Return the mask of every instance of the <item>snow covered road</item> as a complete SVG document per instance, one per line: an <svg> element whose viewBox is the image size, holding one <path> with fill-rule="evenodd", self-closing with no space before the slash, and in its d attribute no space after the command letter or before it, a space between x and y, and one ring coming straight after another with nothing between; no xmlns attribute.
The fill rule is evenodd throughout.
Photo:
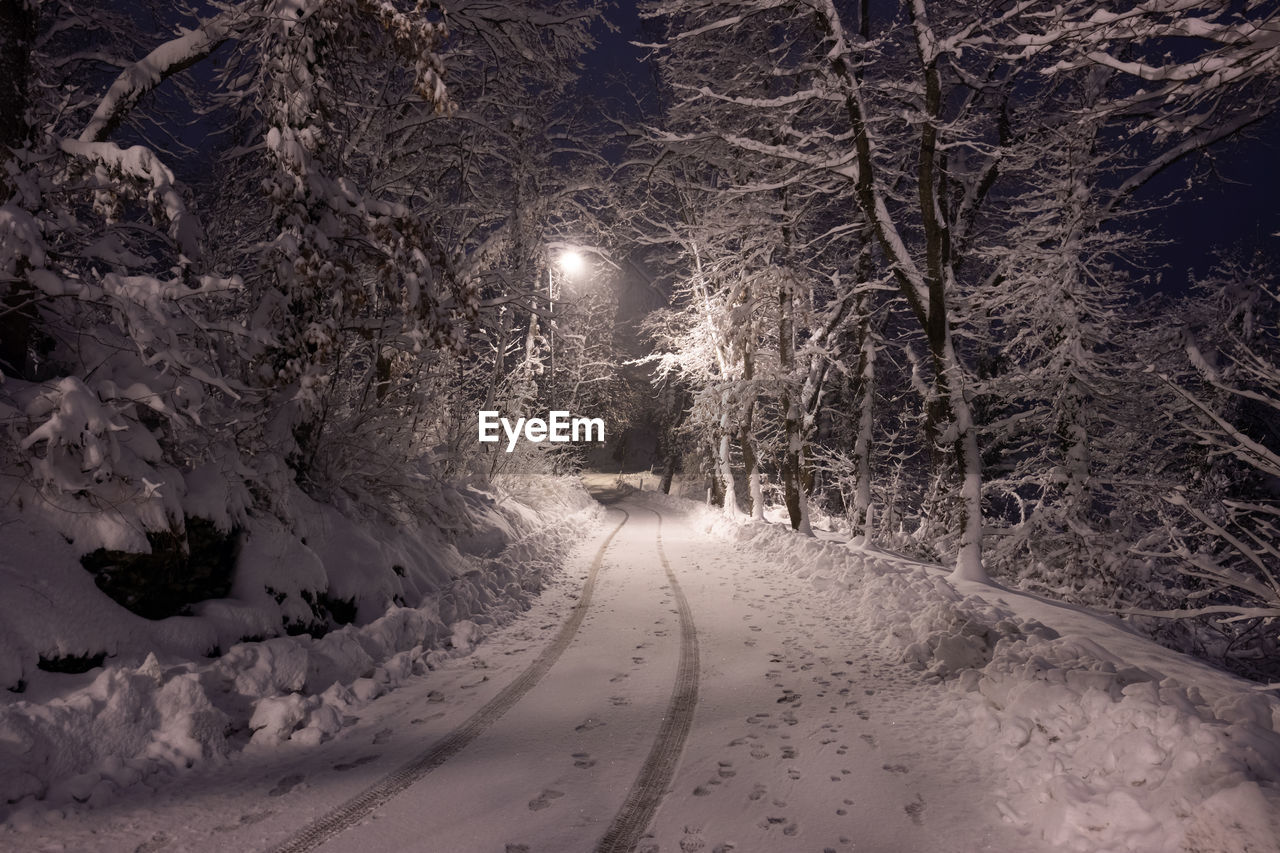
<svg viewBox="0 0 1280 853"><path fill-rule="evenodd" d="M625 503L622 524L598 547L580 604L552 645L568 645L560 656L545 654L514 683L528 682L527 692L506 703L507 688L459 729L468 731L481 718L486 728L449 761L432 767L430 775L369 810L341 809L320 819L325 831L296 834L281 850L315 849L311 841L322 837L321 850L587 851L592 850L1028 850L1027 840L1001 827L981 771L965 761L962 741L948 737L932 689L896 666L866 656L863 644L797 582L692 529L678 516L643 505ZM686 589L689 614L681 618L680 588ZM706 664L698 675L699 644Z"/></svg>
<svg viewBox="0 0 1280 853"><path fill-rule="evenodd" d="M628 515L611 543L592 547L604 558L580 629L558 661L528 693L457 755L351 828L330 836L320 850L582 851L601 850L827 851L1033 850L1035 846L1002 825L989 796L992 771L971 765L937 688L923 683L900 666L869 656L866 644L795 579L687 526L678 515L624 502ZM691 657L701 645L703 663L692 727L682 751L679 747L692 704L687 699ZM684 588L698 635L682 630L677 589ZM672 586L659 551L664 546L679 586ZM662 791L668 791L651 823L649 817Z"/></svg>
<svg viewBox="0 0 1280 853"><path fill-rule="evenodd" d="M552 647L564 641L568 648L545 671L535 663L528 693L513 707L492 702L475 715L492 724L464 752L374 812L374 817L330 838L319 850L551 850L626 850L632 849L669 779L692 713L697 684L696 643L690 626L683 630L677 591L660 563L656 513L632 506L630 518L624 511L613 542L600 545L574 616L584 616L580 629L571 616ZM307 843L289 843L282 850L314 849Z"/></svg>
<svg viewBox="0 0 1280 853"><path fill-rule="evenodd" d="M925 683L900 663L880 658L877 643L854 632L847 614L804 582L748 550L725 545L669 514L663 538L697 623L702 654L698 709L679 770L640 850L833 851L1035 851L1042 848L1002 823L990 795L997 769L975 765L941 688Z"/></svg>
<svg viewBox="0 0 1280 853"><path fill-rule="evenodd" d="M624 498L525 617L495 632L473 652L370 704L330 742L315 747L246 752L224 766L188 774L147 799L124 797L105 808L72 813L45 838L48 849L159 850L489 851L523 853L611 850L667 851L1037 851L1037 843L1002 823L991 794L999 770L974 762L945 690L880 655L878 643L854 630L834 599L827 601L805 581L761 559L761 553L707 535L677 510Z"/></svg>

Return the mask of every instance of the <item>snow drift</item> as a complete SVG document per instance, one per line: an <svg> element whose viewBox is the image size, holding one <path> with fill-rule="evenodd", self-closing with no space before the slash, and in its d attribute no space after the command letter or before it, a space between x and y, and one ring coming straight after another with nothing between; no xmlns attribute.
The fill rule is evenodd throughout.
<svg viewBox="0 0 1280 853"><path fill-rule="evenodd" d="M104 805L116 792L158 772L178 770L243 749L265 749L281 743L315 744L335 734L352 712L445 658L469 652L490 626L506 623L525 608L570 548L592 528L601 510L575 482L562 478L513 485L505 498L469 490L460 494L472 522L464 529L446 532L436 518L400 525L355 522L327 505L309 504L294 528L259 523L241 553L231 596L198 604L193 615L150 621L127 611L103 595L77 561L77 549L49 528L26 524L6 540L15 544L0 558L0 660L6 685L25 680L25 693L0 693L0 801L24 810L37 798L47 806L76 801ZM238 638L257 633L278 633L293 609L306 606L306 589L352 599L355 621L318 637L298 635L243 642ZM96 648L108 654L107 666L78 676L39 672L32 665L41 655L80 654ZM210 648L226 650L213 659L204 656Z"/></svg>
<svg viewBox="0 0 1280 853"><path fill-rule="evenodd" d="M1000 816L1066 851L1257 853L1280 850L1280 700L1257 686L1143 639L1112 618L985 583L951 583L944 569L868 547L796 536L785 525L733 522L687 501L646 493L646 497L682 511L705 512L701 525L714 534L764 554L775 566L808 580L815 589L844 601L847 614L879 638L885 652L955 691L974 749L989 752L1010 771L1002 790L990 792Z"/></svg>

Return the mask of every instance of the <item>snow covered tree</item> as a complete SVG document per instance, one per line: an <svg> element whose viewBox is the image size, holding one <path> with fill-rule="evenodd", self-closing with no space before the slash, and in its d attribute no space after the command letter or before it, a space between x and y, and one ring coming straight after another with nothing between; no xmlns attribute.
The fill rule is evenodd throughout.
<svg viewBox="0 0 1280 853"><path fill-rule="evenodd" d="M1121 376L1126 358L1115 342L1123 338L1126 278L1121 266L1140 256L1145 236L1133 227L1100 228L1110 172L1099 135L1103 124L1088 108L1099 98L1109 72L1094 70L1079 80L1067 80L1051 91L1061 120L1028 129L1026 142L1008 151L1007 158L1032 158L1016 168L1026 176L1017 193L1001 204L1007 237L977 250L992 272L965 297L970 309L966 331L979 351L977 380L987 463L986 495L1000 511L996 558L1008 572L1025 580L1047 572L1088 582L1115 543L1098 534L1104 508L1113 504L1117 496L1110 486L1127 460L1109 451L1102 439L1117 436L1111 425L1125 421Z"/></svg>
<svg viewBox="0 0 1280 853"><path fill-rule="evenodd" d="M1095 265L1107 237L1100 236L1154 175L1268 115L1275 102L1274 52L1263 32L1275 13L1268 4L1237 18L1228 4L1208 2L1174 10L1148 3L1120 15L1093 3L1066 8L1037 2L997 7L939 7L913 1L882 8L859 2L722 3L711 0L667 0L645 8L667 28L654 50L678 99L656 141L673 149L729 148L755 160L751 180L733 188L741 194L763 184L848 200L846 216L829 229L851 237L868 227L880 269L889 274L923 337L927 357L926 442L949 452L935 455L941 491L955 497L956 576L982 578L984 496L978 384L981 337L974 339L974 324L990 302L991 316L977 326L1013 328L1016 312L1005 322L998 311L1018 303L999 267L1019 255L1009 227L1017 219L1011 199L1048 190L1038 170L1047 164L1062 190L1071 180L1085 188L1086 216L1021 230L1020 239L1058 241L1058 254L1083 253L1067 264ZM1084 423L1070 413L1062 425L1081 471ZM1072 158L1053 165L1052 148L1067 138L1093 141L1076 144ZM1086 297L1100 306L1109 299L1106 286ZM1075 88L1089 94L1063 103L1062 96ZM859 245L850 239L845 263L857 256ZM1248 100L1246 114L1233 107ZM1174 60L1194 52L1195 61Z"/></svg>
<svg viewBox="0 0 1280 853"><path fill-rule="evenodd" d="M589 43L587 29L598 13L575 2L513 7L458 3L448 22L436 5L360 0L333 2L251 0L198 9L166 8L157 20L105 0L88 4L6 4L5 53L16 75L5 81L4 171L0 216L0 279L6 472L21 475L20 499L50 501L68 524L87 509L104 518L79 545L139 554L163 545L186 553L192 520L200 517L231 537L254 516L288 523L292 489L337 502L372 494L393 515L407 500L442 510L440 431L467 422L473 440L476 397L466 397L473 329L535 288L535 282L485 291L494 263L494 212L441 177L506 160L501 139L457 136L460 96L471 98L475 128L537 106L520 94L572 83L571 58ZM465 85L446 91L444 54L453 55ZM560 167L550 148L536 168ZM496 179L502 216L511 206ZM581 201L564 193L563 211ZM498 86L503 96L480 104Z"/></svg>
<svg viewBox="0 0 1280 853"><path fill-rule="evenodd" d="M1132 613L1198 622L1197 650L1252 675L1275 678L1274 659L1280 644L1280 507L1275 484L1280 473L1280 435L1275 424L1280 405L1280 298L1270 260L1264 256L1236 257L1225 258L1181 305L1182 326L1170 328L1162 336L1166 349L1149 374L1157 383L1162 425L1172 438L1185 443L1180 478L1159 494L1164 503L1161 521L1145 538L1143 553L1159 561L1165 584L1147 604L1135 603Z"/></svg>

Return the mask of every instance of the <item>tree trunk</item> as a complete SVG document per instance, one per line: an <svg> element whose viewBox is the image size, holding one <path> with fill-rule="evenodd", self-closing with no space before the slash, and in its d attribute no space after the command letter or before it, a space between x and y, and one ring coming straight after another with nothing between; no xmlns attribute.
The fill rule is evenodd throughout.
<svg viewBox="0 0 1280 853"><path fill-rule="evenodd" d="M872 534L870 517L871 508L871 450L873 437L876 345L873 335L869 315L862 313L859 318L859 330L860 344L858 368L855 380L855 403L858 413L858 426L853 450L855 467L854 520L854 535L864 536L869 542Z"/></svg>
<svg viewBox="0 0 1280 853"><path fill-rule="evenodd" d="M977 431L970 406L963 393L963 369L955 352L949 326L944 329L937 361L940 382L951 421L948 431L954 433L954 450L962 507L958 525L961 533L960 547L952 577L964 580L985 581L987 577L982 562L982 483L981 460L977 438Z"/></svg>
<svg viewBox="0 0 1280 853"><path fill-rule="evenodd" d="M910 5L910 16L915 30L924 84L925 119L921 124L917 189L925 236L928 302L925 329L933 357L939 408L948 421L948 433L954 433L954 454L962 504L959 522L961 542L953 577L960 579L986 580L982 559L981 459L978 448L976 425L965 392L965 372L955 350L947 308L946 293L955 289L951 235L946 207L947 189L946 148L940 144L939 129L942 124L942 91L935 37L925 16L926 8L922 1Z"/></svg>
<svg viewBox="0 0 1280 853"><path fill-rule="evenodd" d="M23 147L29 140L29 128L26 121L31 68L30 57L36 34L37 5L26 0L0 0L0 203L7 202L14 192L8 169L14 151ZM15 281L3 288L0 298L0 372L25 379L34 379L28 363L36 317L34 306L37 293L25 277L29 267L25 260L19 257L15 270Z"/></svg>
<svg viewBox="0 0 1280 853"><path fill-rule="evenodd" d="M737 503L736 492L730 458L731 440L731 432L729 425L727 406L721 416L720 425L720 434L717 451L716 459L719 475L722 482L724 497L723 508L726 515L732 518L737 518L740 513Z"/></svg>
<svg viewBox="0 0 1280 853"><path fill-rule="evenodd" d="M20 148L28 141L29 131L26 120L30 79L30 56L36 33L36 4L23 0L0 0L0 161L7 161L14 150ZM12 191L8 172L0 172L0 200L6 200Z"/></svg>
<svg viewBox="0 0 1280 853"><path fill-rule="evenodd" d="M863 100L859 73L846 63L843 56L832 53L831 68L843 82L845 107L850 124L858 167L854 175L856 199L872 228L905 300L928 338L935 374L937 416L948 421L948 437L953 446L963 508L959 522L961 545L954 574L958 578L985 579L982 563L981 462L972 412L964 395L965 375L952 343L944 284L953 285L954 268L947 209L945 146L940 144L939 128L945 126L939 66L938 42L924 16L927 8L923 1L910 4L908 12L916 37L924 102L917 163L918 215L925 241L925 265L923 271L909 252L878 178L874 139ZM831 38L843 38L844 29L834 4L828 1L821 5L819 23Z"/></svg>
<svg viewBox="0 0 1280 853"><path fill-rule="evenodd" d="M743 365L743 376L748 399L743 405L743 412L740 423L739 437L749 489L750 512L752 520L764 521L764 504L762 486L757 453L754 448L753 419L756 400L752 380L754 380L754 360L751 348L755 324L751 324L753 328L748 330L744 344Z"/></svg>
<svg viewBox="0 0 1280 853"><path fill-rule="evenodd" d="M793 321L794 297L788 271L784 269L782 282L779 288L779 364L783 385L781 404L784 414L784 431L785 449L781 474L785 501L791 526L799 532L812 536L803 477L803 459L801 433L801 411L790 387L794 365Z"/></svg>
<svg viewBox="0 0 1280 853"><path fill-rule="evenodd" d="M671 383L662 394L664 402L662 407L663 425L659 435L659 450L664 463L660 489L665 494L669 494L675 473L680 463L681 445L679 438L679 429L686 415L687 396L683 387Z"/></svg>

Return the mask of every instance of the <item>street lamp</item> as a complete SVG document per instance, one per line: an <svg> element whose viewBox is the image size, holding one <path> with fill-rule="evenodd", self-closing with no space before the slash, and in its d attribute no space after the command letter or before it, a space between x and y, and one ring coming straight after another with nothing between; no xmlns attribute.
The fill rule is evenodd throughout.
<svg viewBox="0 0 1280 853"><path fill-rule="evenodd" d="M553 280L553 267L557 264L548 264L548 336L550 352L549 400L552 409L554 409L554 392L555 364L553 315L554 311ZM585 266L585 261L581 254L572 250L567 250L558 255L557 262L563 274L570 277L574 276L583 270Z"/></svg>
<svg viewBox="0 0 1280 853"><path fill-rule="evenodd" d="M567 275L572 277L576 275L584 269L585 265L585 261L581 254L575 251L570 250L562 253L559 258L559 264L563 272Z"/></svg>

